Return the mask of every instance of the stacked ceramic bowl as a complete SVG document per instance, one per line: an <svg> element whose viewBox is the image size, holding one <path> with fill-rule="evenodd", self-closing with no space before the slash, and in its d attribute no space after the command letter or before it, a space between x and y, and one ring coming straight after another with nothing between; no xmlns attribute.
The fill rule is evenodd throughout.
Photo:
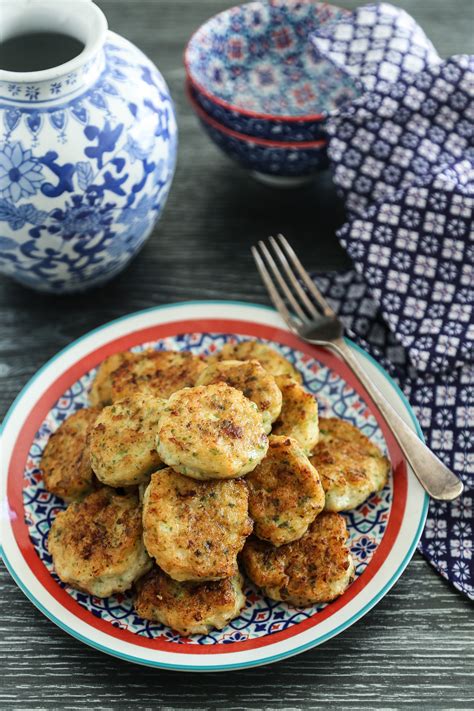
<svg viewBox="0 0 474 711"><path fill-rule="evenodd" d="M348 75L317 54L308 37L325 23L336 20L348 11L312 0L258 0L223 11L203 24L192 36L185 50L185 62L188 98L207 134L225 153L265 181L283 185L302 182L327 166L326 141L324 130L324 119L343 103L354 98L357 91Z"/></svg>

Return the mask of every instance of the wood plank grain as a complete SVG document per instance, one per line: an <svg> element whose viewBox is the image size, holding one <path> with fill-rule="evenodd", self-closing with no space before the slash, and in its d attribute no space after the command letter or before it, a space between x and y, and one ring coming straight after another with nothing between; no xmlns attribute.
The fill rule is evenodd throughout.
<svg viewBox="0 0 474 711"><path fill-rule="evenodd" d="M0 626L2 642L8 653L3 655L3 673L0 706L8 702L16 708L39 708L47 698L49 704L44 708L56 708L66 694L71 708L87 708L93 699L101 699L114 708L122 701L134 699L139 706L167 704L172 708L206 708L211 689L213 706L235 709L254 708L388 708L470 708L467 700L473 701L472 676L473 661L471 608L468 601L453 592L417 555L402 578L380 604L361 621L320 648L270 667L229 674L182 675L138 667L108 657L84 646L55 627L27 602L5 574L0 579L1 608L8 609L9 624Z"/></svg>

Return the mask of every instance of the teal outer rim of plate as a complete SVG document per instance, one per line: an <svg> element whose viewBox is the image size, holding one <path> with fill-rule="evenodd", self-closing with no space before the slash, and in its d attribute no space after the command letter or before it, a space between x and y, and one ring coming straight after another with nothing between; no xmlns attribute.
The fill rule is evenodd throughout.
<svg viewBox="0 0 474 711"><path fill-rule="evenodd" d="M0 554L10 575L28 599L49 619L65 632L89 646L109 655L128 661L151 667L169 670L195 672L212 672L252 668L282 660L291 657L320 645L326 640L335 636L355 623L379 601L397 581L412 557L423 530L428 510L429 496L425 493L422 511L416 533L408 551L403 560L389 580L378 593L349 619L327 633L292 650L258 660L217 666L192 666L157 662L119 652L92 641L62 622L54 615L35 597L18 577L12 565L0 546ZM230 300L194 300L151 307L119 317L88 332L74 341L57 353L39 369L25 385L15 399L7 412L0 429L1 435L17 404L32 384L48 367L66 352L83 340L113 324L150 312L177 307L212 304L223 305L230 304L243 307L257 308L277 313L272 307L256 303ZM424 441L423 433L416 417L407 399L397 384L374 358L354 342L346 338L352 347L365 357L376 367L399 396L412 420L419 438Z"/></svg>

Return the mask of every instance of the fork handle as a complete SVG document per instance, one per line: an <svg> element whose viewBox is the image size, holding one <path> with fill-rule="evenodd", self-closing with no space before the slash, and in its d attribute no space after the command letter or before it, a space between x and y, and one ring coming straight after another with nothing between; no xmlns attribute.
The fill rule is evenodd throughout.
<svg viewBox="0 0 474 711"><path fill-rule="evenodd" d="M382 414L418 480L425 490L433 499L450 501L460 496L463 490L463 484L459 478L444 465L422 441L397 413L360 365L346 341L341 338L326 344L324 344L342 358L366 389L376 406Z"/></svg>

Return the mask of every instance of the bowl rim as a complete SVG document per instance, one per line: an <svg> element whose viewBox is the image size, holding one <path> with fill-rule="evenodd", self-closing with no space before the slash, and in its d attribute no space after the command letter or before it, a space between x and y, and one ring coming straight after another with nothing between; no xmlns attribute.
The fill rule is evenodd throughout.
<svg viewBox="0 0 474 711"><path fill-rule="evenodd" d="M196 34L206 25L219 16L253 2L262 2L262 0L251 0L251 2L242 3L234 5L215 14L210 17L195 30L187 41L183 54L183 60L186 76L189 82L201 93L212 102L224 108L241 115L264 120L293 123L293 122L324 121L330 113L328 111L298 116L290 115L278 115L265 113L242 108L231 103L217 96L208 90L193 77L188 56L191 43ZM315 4L329 5L334 8L350 15L351 11L347 9L323 0L315 0Z"/></svg>
<svg viewBox="0 0 474 711"><path fill-rule="evenodd" d="M209 115L198 103L192 95L192 84L186 80L185 85L185 92L188 100L195 112L202 121L217 130L238 140L259 145L275 148L290 149L314 149L326 147L329 142L327 139L320 139L313 141L302 141L298 142L282 141L281 142L252 136L238 132L225 126Z"/></svg>

